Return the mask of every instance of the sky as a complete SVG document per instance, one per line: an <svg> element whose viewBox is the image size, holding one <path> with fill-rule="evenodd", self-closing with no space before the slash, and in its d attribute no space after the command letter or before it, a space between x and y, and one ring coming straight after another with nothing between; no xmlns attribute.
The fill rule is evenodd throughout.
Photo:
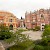
<svg viewBox="0 0 50 50"><path fill-rule="evenodd" d="M34 12L33 11L43 8L46 9L50 8L50 0L0 0L0 10L7 11L11 12L12 13L18 18L20 18L22 15L23 19L25 16L25 12L28 11L29 12L30 11Z"/></svg>

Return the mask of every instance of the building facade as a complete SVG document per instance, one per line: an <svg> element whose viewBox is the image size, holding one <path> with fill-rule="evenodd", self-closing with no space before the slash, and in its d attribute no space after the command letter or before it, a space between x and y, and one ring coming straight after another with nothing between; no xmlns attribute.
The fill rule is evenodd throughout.
<svg viewBox="0 0 50 50"><path fill-rule="evenodd" d="M26 12L25 15L25 19L21 17L21 19L18 19L16 16L9 12L1 11L0 12L0 25L2 23L6 26L11 30L14 30L18 28L19 27L23 27L21 28L25 27L29 29L32 29L33 27L33 29L37 26L39 26L41 30L43 30L45 25L47 24L48 26L50 23L50 9L41 9L33 12L29 11L31 12Z"/></svg>
<svg viewBox="0 0 50 50"><path fill-rule="evenodd" d="M18 26L17 20L16 16L15 16L11 13L10 12L0 11L0 24L4 24L6 26L11 30L15 30Z"/></svg>
<svg viewBox="0 0 50 50"><path fill-rule="evenodd" d="M45 24L49 25L50 23L50 9L39 9L41 10L36 10L38 11L28 13L27 11L25 14L25 22L26 28L30 29L33 28L33 29L37 26L39 26L42 31L44 29L44 25L47 25Z"/></svg>

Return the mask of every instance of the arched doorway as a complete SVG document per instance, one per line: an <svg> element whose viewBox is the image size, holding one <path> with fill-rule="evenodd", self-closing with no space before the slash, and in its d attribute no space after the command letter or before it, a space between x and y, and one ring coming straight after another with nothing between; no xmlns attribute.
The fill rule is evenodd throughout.
<svg viewBox="0 0 50 50"><path fill-rule="evenodd" d="M10 30L13 30L13 26L12 23L9 27Z"/></svg>

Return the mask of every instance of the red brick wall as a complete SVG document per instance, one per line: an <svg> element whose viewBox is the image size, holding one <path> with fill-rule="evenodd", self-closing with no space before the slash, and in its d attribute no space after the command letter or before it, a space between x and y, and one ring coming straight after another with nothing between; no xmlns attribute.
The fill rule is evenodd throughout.
<svg viewBox="0 0 50 50"><path fill-rule="evenodd" d="M41 23L50 24L50 11L44 9L41 9L35 12L33 12L33 13L31 12L31 13L29 13L27 12L27 13L25 13L25 23L27 28L29 29L29 28L35 28L35 26L41 26ZM43 18L40 16L43 15ZM32 24L34 22L35 24ZM28 21L28 20L30 20ZM28 23L29 22L29 23Z"/></svg>

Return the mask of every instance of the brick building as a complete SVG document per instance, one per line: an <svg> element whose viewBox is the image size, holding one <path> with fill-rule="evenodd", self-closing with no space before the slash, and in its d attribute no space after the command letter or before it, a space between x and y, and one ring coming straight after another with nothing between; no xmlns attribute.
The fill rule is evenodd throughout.
<svg viewBox="0 0 50 50"><path fill-rule="evenodd" d="M2 24L2 22L5 26L9 26L7 27L11 29L9 30L13 30L14 29L15 30L18 26L17 20L18 21L16 17L17 16L15 16L11 13L10 12L0 11L0 24Z"/></svg>
<svg viewBox="0 0 50 50"><path fill-rule="evenodd" d="M46 25L50 24L50 9L41 9L39 10L38 10L34 12L28 12L30 13L26 12L25 15L25 22L26 28L31 29L32 28L36 28L34 27L39 26L42 31L44 29L44 25L48 24Z"/></svg>

